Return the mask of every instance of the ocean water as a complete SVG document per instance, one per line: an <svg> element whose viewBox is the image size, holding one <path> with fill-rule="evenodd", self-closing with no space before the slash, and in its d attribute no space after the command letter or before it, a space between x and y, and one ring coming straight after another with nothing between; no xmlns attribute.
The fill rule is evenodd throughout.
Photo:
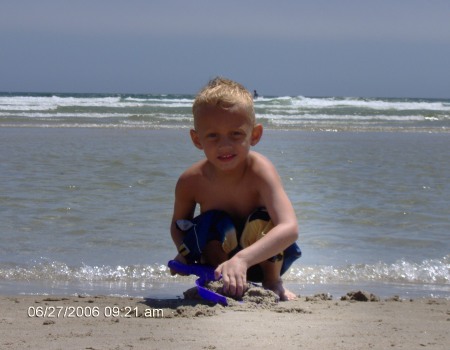
<svg viewBox="0 0 450 350"><path fill-rule="evenodd" d="M166 264L176 254L169 232L175 182L185 168L203 155L191 145L188 129L193 124L190 109L194 96L160 95L37 94L0 94L0 294L99 294L156 297L176 297L193 284L194 277L170 277ZM450 297L450 100L333 98L300 97L262 97L255 101L256 114L265 129L262 141L254 149L269 157L275 164L296 210L300 226L299 244L304 254L284 276L287 286L298 294L328 292L338 297L351 290L365 289L381 296L399 295L403 297Z"/></svg>
<svg viewBox="0 0 450 350"><path fill-rule="evenodd" d="M143 95L109 94L34 94L0 93L0 127L92 127L115 128L189 128L192 124L191 108L194 96L190 95ZM260 121L266 128L275 129L321 131L411 131L449 132L450 124L450 100L418 99L383 99L350 97L346 98L331 97L327 98L319 98L299 96L295 97L261 97L255 100L255 109Z"/></svg>

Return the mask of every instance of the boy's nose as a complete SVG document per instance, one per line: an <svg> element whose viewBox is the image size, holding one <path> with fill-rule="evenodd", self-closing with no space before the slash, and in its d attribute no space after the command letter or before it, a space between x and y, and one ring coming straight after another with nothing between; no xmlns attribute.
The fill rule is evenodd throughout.
<svg viewBox="0 0 450 350"><path fill-rule="evenodd" d="M218 144L219 148L221 148L230 147L231 145L231 140L227 137L221 137Z"/></svg>

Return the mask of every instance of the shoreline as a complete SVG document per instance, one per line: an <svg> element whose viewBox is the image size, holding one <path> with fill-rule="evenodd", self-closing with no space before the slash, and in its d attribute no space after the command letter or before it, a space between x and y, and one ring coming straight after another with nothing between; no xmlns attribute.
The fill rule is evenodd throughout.
<svg viewBox="0 0 450 350"><path fill-rule="evenodd" d="M182 298L183 292L195 285L195 278L191 276L183 276L183 280L157 282L153 281L148 284L142 284L138 286L134 283L89 282L73 283L62 282L56 283L21 281L0 281L0 296L44 296L72 297L80 295L87 297L92 297L96 295L103 295L108 297L131 298L157 298L161 299ZM346 295L347 291L362 290L369 291L382 299L397 297L405 300L414 299L444 299L450 301L450 290L448 285L383 283L373 282L344 283L340 284L308 284L285 281L285 286L297 295L302 297L319 294L326 294L337 300Z"/></svg>
<svg viewBox="0 0 450 350"><path fill-rule="evenodd" d="M237 303L226 307L209 304L201 300L171 299L151 299L101 296L0 296L0 306L2 313L0 319L0 346L4 349L40 348L55 349L101 349L124 348L142 349L155 348L215 349L257 347L261 349L274 349L283 344L283 349L316 348L333 348L337 349L362 348L382 349L391 348L415 349L424 347L428 349L446 349L450 341L448 329L450 322L450 300L422 298L424 299L407 300L394 297L379 301L331 300L324 293L300 298L296 300L267 305L263 303Z"/></svg>
<svg viewBox="0 0 450 350"><path fill-rule="evenodd" d="M10 295L75 296L80 294L88 296L99 295L141 298L149 297L154 298L175 298L182 297L184 291L194 286L196 278L195 276L172 276L163 274L158 276L149 276L138 278L126 278L117 280L97 278L93 277L85 280L78 278L68 278L72 275L65 275L61 278L47 279L43 278L37 279L4 279L0 281L0 296ZM326 293L338 298L353 290L366 290L377 295L382 299L398 296L404 299L417 299L422 298L445 299L450 300L450 285L443 280L435 283L424 283L401 281L392 281L370 280L309 282L293 280L293 276L287 274L283 279L285 286L298 296L302 296ZM440 269L445 269L445 258ZM423 265L422 270L426 269L428 265Z"/></svg>

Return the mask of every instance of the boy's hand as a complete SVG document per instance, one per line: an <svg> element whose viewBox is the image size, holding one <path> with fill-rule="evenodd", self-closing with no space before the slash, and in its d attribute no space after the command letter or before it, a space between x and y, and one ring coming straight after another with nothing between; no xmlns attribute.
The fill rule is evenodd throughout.
<svg viewBox="0 0 450 350"><path fill-rule="evenodd" d="M180 254L178 254L173 260L179 261L180 262L184 264L187 264L187 262L185 258ZM170 268L170 272L172 276L177 274L181 275L185 275L186 274L182 274L171 269Z"/></svg>
<svg viewBox="0 0 450 350"><path fill-rule="evenodd" d="M232 297L241 298L243 294L247 288L247 282L246 277L248 268L247 264L236 256L226 261L218 266L215 271L215 278L218 279L222 276L223 284L223 290L224 294Z"/></svg>

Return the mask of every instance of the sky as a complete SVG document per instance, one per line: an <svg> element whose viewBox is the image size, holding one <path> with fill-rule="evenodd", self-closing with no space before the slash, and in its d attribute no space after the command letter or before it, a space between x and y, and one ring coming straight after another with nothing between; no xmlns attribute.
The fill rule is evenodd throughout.
<svg viewBox="0 0 450 350"><path fill-rule="evenodd" d="M450 0L271 0L227 1L197 0L2 0L0 8L0 92L172 93L194 94L214 76L223 76L238 81L248 88L266 96L330 96L450 98Z"/></svg>

